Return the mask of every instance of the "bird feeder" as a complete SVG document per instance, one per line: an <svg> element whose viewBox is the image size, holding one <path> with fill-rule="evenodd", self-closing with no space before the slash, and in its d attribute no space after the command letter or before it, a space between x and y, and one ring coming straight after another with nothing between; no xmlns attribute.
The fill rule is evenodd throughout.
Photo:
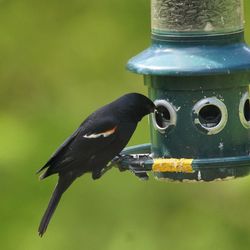
<svg viewBox="0 0 250 250"><path fill-rule="evenodd" d="M145 84L148 88L149 97L154 101L161 113L155 113L150 121L151 143L146 145L140 145L125 149L122 153L126 156L120 162L120 169L130 169L140 177L140 173L152 170L158 179L182 181L209 181L235 178L248 175L250 171L250 93L249 89L250 79L250 49L244 42L243 0L151 0L152 45L143 52L129 60L127 67L132 72L143 75Z"/></svg>

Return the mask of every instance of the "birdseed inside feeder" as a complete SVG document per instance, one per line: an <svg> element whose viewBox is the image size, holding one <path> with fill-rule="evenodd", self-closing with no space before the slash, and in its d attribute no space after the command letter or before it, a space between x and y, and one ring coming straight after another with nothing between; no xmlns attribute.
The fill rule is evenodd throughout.
<svg viewBox="0 0 250 250"><path fill-rule="evenodd" d="M243 29L243 5L241 0L188 0L184 1L168 0L152 0L152 29L153 33L164 32L180 32L187 31L199 33L214 32L212 33L221 32L232 32L236 29Z"/></svg>

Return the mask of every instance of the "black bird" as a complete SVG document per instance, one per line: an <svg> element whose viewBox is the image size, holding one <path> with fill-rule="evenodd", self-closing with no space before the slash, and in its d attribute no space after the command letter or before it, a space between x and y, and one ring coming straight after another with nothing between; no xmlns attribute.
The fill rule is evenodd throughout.
<svg viewBox="0 0 250 250"><path fill-rule="evenodd" d="M57 150L48 161L38 172L45 171L40 177L42 179L54 174L59 174L59 179L44 215L41 221L38 231L40 236L44 234L51 218L59 202L62 195L73 182L78 177L88 172L92 173L92 178L96 179L100 178L107 165L114 157L118 155L127 144L136 128L138 122L147 114L154 112L155 106L153 102L144 95L136 93L129 93L108 104L91 114L80 126Z"/></svg>

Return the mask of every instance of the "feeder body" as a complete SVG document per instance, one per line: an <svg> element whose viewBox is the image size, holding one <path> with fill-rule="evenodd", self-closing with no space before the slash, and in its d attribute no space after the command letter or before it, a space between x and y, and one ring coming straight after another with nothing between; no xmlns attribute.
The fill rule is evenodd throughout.
<svg viewBox="0 0 250 250"><path fill-rule="evenodd" d="M145 83L148 87L149 93L149 97L153 100L165 100L172 105L176 112L176 124L171 127L167 128L165 132L159 132L151 123L151 133L152 151L155 157L192 158L198 159L201 158L227 157L248 155L250 148L250 129L245 128L240 119L240 112L244 113L244 109L240 110L240 103L244 95L249 92L249 73L238 73L224 75L198 76L179 77L173 76L145 76ZM212 131L204 129L199 122L196 124L197 115L194 111L195 105L201 100L206 100L210 98L214 98L219 100L226 106L225 123L222 127L222 131ZM205 113L203 119L209 119L211 115L217 115L216 110L210 108L214 106L207 106L207 113Z"/></svg>
<svg viewBox="0 0 250 250"><path fill-rule="evenodd" d="M181 173L159 172L154 175L159 178L183 181L189 180L211 181L211 180L232 178L250 174L250 96L249 92L250 78L250 48L245 44L243 28L243 4L241 0L152 0L152 45L147 49L129 61L127 66L130 71L143 75L145 84L148 88L149 96L162 111L161 116L155 112L151 121L151 151L154 158L194 159L193 167L197 170L192 173ZM222 162L213 167L213 162Z"/></svg>

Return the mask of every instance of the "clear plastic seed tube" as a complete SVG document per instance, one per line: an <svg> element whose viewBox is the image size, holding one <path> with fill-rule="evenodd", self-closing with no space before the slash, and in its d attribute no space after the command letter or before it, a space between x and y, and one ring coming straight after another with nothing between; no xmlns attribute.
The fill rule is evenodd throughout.
<svg viewBox="0 0 250 250"><path fill-rule="evenodd" d="M243 29L243 24L244 20L243 13L243 0L151 0L152 32L160 34L169 33L189 33L202 34L236 32Z"/></svg>

